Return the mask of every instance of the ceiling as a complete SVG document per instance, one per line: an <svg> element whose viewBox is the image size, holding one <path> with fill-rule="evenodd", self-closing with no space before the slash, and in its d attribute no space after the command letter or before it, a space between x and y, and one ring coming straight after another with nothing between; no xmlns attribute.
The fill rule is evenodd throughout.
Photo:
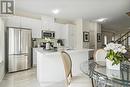
<svg viewBox="0 0 130 87"><path fill-rule="evenodd" d="M125 30L123 29L128 29L130 26L130 17L125 14L130 11L130 0L15 0L16 2L16 14L21 14L28 15L26 14L34 15L38 17L40 17L40 15L49 15L53 16L57 18L64 19L72 21L81 18L83 18L90 21L95 21L96 19L103 18L109 18L104 22L102 23L103 27L103 28L108 29L112 29L118 31ZM56 15L55 16L52 12L53 9L60 9L60 13Z"/></svg>

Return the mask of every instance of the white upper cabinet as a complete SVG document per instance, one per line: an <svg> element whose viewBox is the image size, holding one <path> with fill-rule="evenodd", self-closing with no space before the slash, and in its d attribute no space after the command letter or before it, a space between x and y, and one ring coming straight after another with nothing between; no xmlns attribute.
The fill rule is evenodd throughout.
<svg viewBox="0 0 130 87"><path fill-rule="evenodd" d="M7 17L6 20L6 26L12 27L16 27L27 28L32 29L32 37L35 38L41 38L41 32L42 30L46 30L55 31L55 39L64 39L65 41L70 47L74 45L72 44L75 43L76 31L76 26L71 24L65 24L55 23L55 19L53 17L45 16L41 17L41 20L31 18L18 16L10 16L12 17Z"/></svg>
<svg viewBox="0 0 130 87"><path fill-rule="evenodd" d="M67 37L66 42L66 46L73 49L74 48L76 48L77 43L76 45L77 41L77 31L76 26L71 24L67 24L66 26L67 30L67 34L66 37L67 35L66 39Z"/></svg>
<svg viewBox="0 0 130 87"><path fill-rule="evenodd" d="M6 20L6 26L13 27L20 27L21 23L21 18L18 16L9 16L11 17L7 17Z"/></svg>
<svg viewBox="0 0 130 87"><path fill-rule="evenodd" d="M65 24L63 24L55 23L54 28L55 34L55 38L58 39L66 39L66 35L67 31L65 30L67 30Z"/></svg>
<svg viewBox="0 0 130 87"><path fill-rule="evenodd" d="M7 17L6 20L6 26L13 27L18 27L32 29L32 37L35 38L41 38L41 31L42 29L41 20L30 18L18 16L10 16L12 17Z"/></svg>
<svg viewBox="0 0 130 87"><path fill-rule="evenodd" d="M41 38L41 29L42 31L41 24L41 20L35 19L24 17L22 17L21 20L21 27L26 28L32 29L32 37L35 38Z"/></svg>
<svg viewBox="0 0 130 87"><path fill-rule="evenodd" d="M55 19L53 17L47 16L43 16L41 17L42 21L42 29L45 30L51 30L51 32L54 28L54 23Z"/></svg>
<svg viewBox="0 0 130 87"><path fill-rule="evenodd" d="M41 38L41 30L42 32L41 24L41 20L34 19L30 19L30 22L29 22L31 26L30 25L30 29L32 29L32 37L35 38Z"/></svg>
<svg viewBox="0 0 130 87"><path fill-rule="evenodd" d="M45 30L55 31L55 39L65 39L66 37L66 28L65 24L55 23L55 18L53 17L47 16L43 16L42 19L42 29Z"/></svg>
<svg viewBox="0 0 130 87"><path fill-rule="evenodd" d="M24 28L31 28L32 24L33 20L32 22L31 18L24 17L20 17L21 19L21 27Z"/></svg>

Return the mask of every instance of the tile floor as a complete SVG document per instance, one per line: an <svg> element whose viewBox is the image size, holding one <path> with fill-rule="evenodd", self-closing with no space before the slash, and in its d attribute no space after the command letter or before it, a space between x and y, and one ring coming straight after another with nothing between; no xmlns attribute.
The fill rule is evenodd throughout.
<svg viewBox="0 0 130 87"><path fill-rule="evenodd" d="M0 84L0 87L65 87L64 82L54 83L56 84L51 84L47 86L40 85L37 80L36 77L36 68L31 68L33 69L28 70L15 73L6 74L6 75L3 80ZM92 87L91 84L91 82L89 78L83 75L81 76L74 76L71 84L69 87Z"/></svg>

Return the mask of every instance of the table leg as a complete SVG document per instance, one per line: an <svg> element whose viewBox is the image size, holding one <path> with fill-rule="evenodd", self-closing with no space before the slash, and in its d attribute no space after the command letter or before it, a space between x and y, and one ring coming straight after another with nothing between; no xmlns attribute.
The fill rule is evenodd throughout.
<svg viewBox="0 0 130 87"><path fill-rule="evenodd" d="M94 87L93 77L92 79L91 77L92 87Z"/></svg>

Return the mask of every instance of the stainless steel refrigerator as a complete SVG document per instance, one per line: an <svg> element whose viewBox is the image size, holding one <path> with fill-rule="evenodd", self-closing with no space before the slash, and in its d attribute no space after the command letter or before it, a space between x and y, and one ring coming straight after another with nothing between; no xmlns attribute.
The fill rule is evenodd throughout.
<svg viewBox="0 0 130 87"><path fill-rule="evenodd" d="M14 72L27 69L31 68L32 63L31 52L32 54L31 49L31 33L32 33L30 29L18 28L12 27L8 27L7 31L8 33L8 72Z"/></svg>

